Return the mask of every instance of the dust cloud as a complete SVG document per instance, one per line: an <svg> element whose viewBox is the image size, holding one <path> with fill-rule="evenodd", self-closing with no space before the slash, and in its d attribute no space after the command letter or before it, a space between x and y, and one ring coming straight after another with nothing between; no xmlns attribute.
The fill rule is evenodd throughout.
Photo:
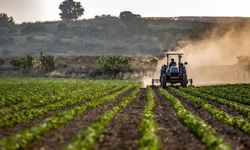
<svg viewBox="0 0 250 150"><path fill-rule="evenodd" d="M245 62L244 64L240 64L238 58L239 56L250 57L250 23L238 23L240 24L226 25L219 25L210 32L201 40L197 42L189 43L185 46L183 48L179 48L178 51L183 51L185 55L184 56L184 61L187 61L189 63L187 67L188 71L188 76L194 79L194 85L213 84L236 83L245 83L250 82L250 78L249 69L250 62ZM227 31L223 31L226 27Z"/></svg>
<svg viewBox="0 0 250 150"><path fill-rule="evenodd" d="M176 47L176 51L184 52L183 62L188 62L188 65L186 66L188 74L188 78L192 78L194 82L194 85L207 85L216 84L239 83L250 83L250 60L247 62L239 63L239 56L243 56L246 58L250 58L250 23L246 21L245 23L225 24L219 25L214 28L209 32L205 33L202 39L196 42L182 41L184 46L180 47ZM156 70L153 74L152 78L159 78L159 71L162 65L166 63L166 59L161 59L163 60L159 60ZM144 85L149 85L151 82L151 78L145 76L142 81L143 81Z"/></svg>

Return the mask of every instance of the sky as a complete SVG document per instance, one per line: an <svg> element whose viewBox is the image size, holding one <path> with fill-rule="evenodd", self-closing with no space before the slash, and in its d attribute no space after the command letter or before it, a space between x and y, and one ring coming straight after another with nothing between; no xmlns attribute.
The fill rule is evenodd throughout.
<svg viewBox="0 0 250 150"><path fill-rule="evenodd" d="M96 15L109 14L113 16L119 16L120 12L125 11L130 11L134 13L139 14L143 17L163 17L186 16L235 16L250 17L250 0L75 0L81 2L85 10L83 18L92 18L96 16ZM64 0L0 0L0 13L6 13L14 18L15 22L19 23L24 22L49 21L60 20L58 5Z"/></svg>

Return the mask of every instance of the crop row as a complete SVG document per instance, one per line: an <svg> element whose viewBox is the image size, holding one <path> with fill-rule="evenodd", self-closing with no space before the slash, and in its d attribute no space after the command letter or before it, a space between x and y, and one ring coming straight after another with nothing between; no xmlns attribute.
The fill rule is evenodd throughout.
<svg viewBox="0 0 250 150"><path fill-rule="evenodd" d="M140 130L142 133L142 137L140 140L140 149L145 150L155 150L159 149L159 144L157 132L157 126L154 120L153 108L154 108L156 98L154 94L153 95L153 90L149 87L147 87L146 92L147 104L145 107L144 113L143 114L143 118L141 123Z"/></svg>
<svg viewBox="0 0 250 150"><path fill-rule="evenodd" d="M229 100L238 102L249 105L250 103L250 89L245 88L240 86L239 87L230 85L232 86L226 86L218 87L220 86L212 87L202 87L196 88L200 91L207 94L216 96L222 98L228 99Z"/></svg>
<svg viewBox="0 0 250 150"><path fill-rule="evenodd" d="M222 84L215 85L201 86L197 88L219 88L217 89L226 88L230 88L234 89L235 88L240 89L244 88L249 89L250 88L250 84L245 84L239 83L241 84L226 84L220 85Z"/></svg>
<svg viewBox="0 0 250 150"><path fill-rule="evenodd" d="M30 99L12 106L2 108L1 110L0 108L0 115L7 115L7 114L16 112L22 110L28 110L34 108L40 107L44 107L44 106L57 103L61 103L64 100L69 99L72 97L76 97L76 95L81 95L84 93L88 94L87 93L91 92L91 88L94 88L91 86L87 86L89 87L78 89L73 91L69 94L65 92L61 91L64 94L56 95L54 96L49 98L45 98L38 100ZM122 88L119 86L115 87L115 86L113 87L107 87L106 90L109 91L110 91L111 88L112 90Z"/></svg>
<svg viewBox="0 0 250 150"><path fill-rule="evenodd" d="M28 144L35 139L37 139L41 136L50 131L71 120L78 115L82 115L84 113L88 110L93 109L102 104L109 101L113 100L119 95L123 93L131 88L131 86L127 86L127 87L112 94L98 99L94 101L89 102L84 105L76 106L66 111L57 113L54 115L35 125L20 132L13 135L7 137L1 140L0 141L0 149L25 149Z"/></svg>
<svg viewBox="0 0 250 150"><path fill-rule="evenodd" d="M29 105L31 104L35 106L39 106L40 103L53 103L57 101L62 99L66 99L72 96L80 90L83 89L91 89L87 87L94 87L101 86L110 87L120 85L126 86L125 85L126 82L119 82L105 81L99 80L95 81L89 80L80 80L82 81L74 80L54 80L56 81L50 80L48 81L43 79L42 81L31 81L23 82L23 80L17 80L16 83L1 80L0 85L0 108L8 106L12 107L16 105L20 105L22 103Z"/></svg>
<svg viewBox="0 0 250 150"><path fill-rule="evenodd" d="M210 104L204 100L200 98L192 96L173 88L171 88L171 92L172 91L178 95L195 103L199 105L204 109L210 113L217 119L224 122L224 123L236 128L237 128L248 134L250 134L250 122L246 119L240 116L233 116L223 111L221 111L214 106Z"/></svg>
<svg viewBox="0 0 250 150"><path fill-rule="evenodd" d="M202 143L203 143L210 149L219 149L223 150L231 149L231 147L226 143L224 141L222 137L217 136L215 131L212 127L199 117L195 115L191 114L193 113L191 112L184 108L184 107L178 99L172 95L162 88L159 89L159 90L162 95L168 100L175 109L177 112L178 117L181 119L184 124L192 130L194 134L200 138L201 138Z"/></svg>
<svg viewBox="0 0 250 150"><path fill-rule="evenodd" d="M210 95L200 92L194 88L191 89L181 88L181 92L182 91L186 93L188 93L192 95L200 98L206 100L218 102L218 103L226 105L231 107L237 110L243 114L244 114L250 118L250 106L239 103L225 99Z"/></svg>
<svg viewBox="0 0 250 150"><path fill-rule="evenodd" d="M83 93L89 93L93 91L93 87L97 87L95 86L97 85L93 84L80 83L80 87L79 85L63 85L64 87L65 88L61 88L62 84L59 84L57 88L54 88L54 91L43 96L44 97L39 99L35 99L32 97L28 98L17 104L11 105L12 106L7 106L1 109L0 110L0 114L3 115L7 114L8 113L13 113L13 112L25 109L25 110L33 108L42 107L48 105L52 103L56 103L62 101L66 99L71 99L69 98L75 97L79 95L83 95ZM109 90L110 89L117 88L121 87L121 84L112 84L110 85L106 84L102 84L98 86L100 90L103 89ZM39 88L37 84L37 87L33 87L35 88ZM35 93L31 94L33 95L37 94ZM16 89L19 90L19 89L20 88Z"/></svg>
<svg viewBox="0 0 250 150"><path fill-rule="evenodd" d="M93 149L94 146L97 142L99 136L102 132L106 126L111 120L120 110L124 108L134 99L139 92L140 91L140 87L138 85L137 87L132 93L125 97L120 101L118 105L115 106L110 110L106 112L96 120L97 121L85 129L78 135L76 137L72 143L68 144L65 149L70 150L74 150Z"/></svg>
<svg viewBox="0 0 250 150"><path fill-rule="evenodd" d="M45 114L49 112L50 111L54 111L60 109L62 109L75 104L85 101L93 99L93 100L101 96L103 96L103 92L104 94L108 94L109 93L105 92L106 88L105 86L100 86L98 87L92 87L92 90L90 90L90 89L86 91L84 90L80 90L69 98L68 99L64 99L61 101L47 105L43 107L31 109L29 109L14 113L13 114L11 113L4 115L0 120L0 127L12 126L18 123L22 123L28 121L28 120L36 118Z"/></svg>
<svg viewBox="0 0 250 150"><path fill-rule="evenodd" d="M79 88L76 88L77 84L73 83L63 83L65 82L59 83L55 82L57 83L51 82L53 83L41 82L43 83L37 82L19 83L20 81L17 83L1 83L0 94L1 92L0 99L0 106L7 106L21 103L22 102L36 102L39 100L49 99L49 100L54 98L54 96L57 96L65 93L70 94L70 92L77 90Z"/></svg>

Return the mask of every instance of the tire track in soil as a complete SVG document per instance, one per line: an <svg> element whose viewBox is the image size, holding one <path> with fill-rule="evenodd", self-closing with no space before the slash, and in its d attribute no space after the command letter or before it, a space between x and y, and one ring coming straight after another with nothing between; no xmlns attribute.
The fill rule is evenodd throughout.
<svg viewBox="0 0 250 150"><path fill-rule="evenodd" d="M249 150L250 148L250 135L248 135L239 130L232 127L223 123L224 122L219 121L208 112L205 110L200 106L194 103L189 100L184 99L176 94L169 92L177 98L179 99L186 109L190 110L192 113L197 114L205 121L211 125L216 131L217 134L225 139L228 143L232 145L233 149L238 150Z"/></svg>
<svg viewBox="0 0 250 150"><path fill-rule="evenodd" d="M40 117L29 120L28 121L23 123L17 124L11 127L4 127L0 128L0 139L4 138L5 137L9 136L15 133L20 132L28 128L32 127L32 126L41 122L47 118L48 118L56 114L57 113L66 111L70 109L71 109L76 106L83 105L87 102L93 101L91 100L86 100L88 101L83 101L69 106L65 108L56 110L54 111L50 111L41 116ZM114 93L120 90L125 87L122 87L118 89L110 92L107 94L105 95L109 95ZM100 98L104 96L101 96L95 99L95 100Z"/></svg>
<svg viewBox="0 0 250 150"><path fill-rule="evenodd" d="M140 139L142 135L140 131L139 132L140 125L143 115L144 109L146 102L146 96L145 89L141 89L141 90L137 97L125 108L118 113L107 126L104 131L101 135L98 143L95 147L94 149L97 150L101 149L102 150L124 150L139 149L139 139Z"/></svg>
<svg viewBox="0 0 250 150"><path fill-rule="evenodd" d="M61 126L47 133L39 138L28 145L27 149L32 150L60 150L67 144L80 132L85 128L91 124L95 122L96 118L106 111L110 110L113 107L118 104L121 99L125 96L132 92L135 88L135 86L124 93L120 94L116 99L105 103L99 106L86 112L82 115L76 116L74 119L69 121Z"/></svg>
<svg viewBox="0 0 250 150"><path fill-rule="evenodd" d="M154 111L155 117L155 121L157 122L158 128L158 132L159 140L161 145L161 149L167 150L171 150L175 149L175 150L179 149L186 150L199 150L206 149L205 145L203 145L199 139L184 125L178 117L175 110L167 100L161 95L157 89L158 88L153 88L155 94L157 98L155 105Z"/></svg>

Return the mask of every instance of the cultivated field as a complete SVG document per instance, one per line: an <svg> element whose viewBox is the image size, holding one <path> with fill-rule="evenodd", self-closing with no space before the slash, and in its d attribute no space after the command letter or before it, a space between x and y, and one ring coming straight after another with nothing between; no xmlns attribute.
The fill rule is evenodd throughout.
<svg viewBox="0 0 250 150"><path fill-rule="evenodd" d="M145 149L188 149L192 150L209 149L241 149L250 150L250 84L219 85L213 86L205 86L193 88L172 88L164 89L157 87L153 87L141 88L140 84L132 81L63 79L9 79L0 79L0 150L11 149L37 149L42 150L51 149L65 149L69 150L78 149Z"/></svg>

